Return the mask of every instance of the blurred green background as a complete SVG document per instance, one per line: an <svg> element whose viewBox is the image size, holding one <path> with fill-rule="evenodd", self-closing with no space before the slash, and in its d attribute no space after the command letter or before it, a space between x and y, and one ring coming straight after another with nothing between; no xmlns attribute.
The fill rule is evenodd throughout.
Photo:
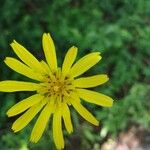
<svg viewBox="0 0 150 150"><path fill-rule="evenodd" d="M71 0L23 0L19 1L15 0L7 0L1 1L0 10L1 14L0 19L0 80L12 79L17 80L28 80L28 79L10 70L3 62L6 56L11 56L16 57L13 53L9 45L14 38L32 52L39 60L44 58L41 43L41 39L43 32L50 32L55 42L57 50L58 59L60 66L68 48L73 45L77 46L79 49L78 59L91 51L101 51L103 58L98 64L85 74L85 76L100 73L106 73L110 76L110 81L104 85L94 89L110 96L115 100L113 108L103 108L93 105L85 104L90 111L100 120L100 127L94 127L83 120L76 112L72 111L72 118L74 126L74 134L68 135L64 130L66 146L65 150L97 150L101 149L101 145L109 138L116 139L120 133L125 131L133 125L140 126L147 132L150 125L150 117L149 113L150 107L150 17L150 0L144 0ZM11 130L11 126L13 122L17 117L9 118L5 114L8 109L17 102L32 94L27 92L22 92L18 93L0 93L0 150L56 150L52 140L51 124L38 144L33 144L29 142L29 138L35 119L23 130L15 135Z"/></svg>

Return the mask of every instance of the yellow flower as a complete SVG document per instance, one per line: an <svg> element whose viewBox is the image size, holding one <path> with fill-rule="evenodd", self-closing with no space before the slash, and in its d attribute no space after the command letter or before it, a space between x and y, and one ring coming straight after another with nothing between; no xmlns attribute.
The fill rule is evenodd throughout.
<svg viewBox="0 0 150 150"><path fill-rule="evenodd" d="M87 77L83 77L76 79L76 77L81 75L101 60L100 52L93 52L85 56L80 59L74 64L76 58L77 52L77 48L73 46L68 51L66 55L61 69L57 65L57 61L55 47L52 39L50 34L43 33L42 42L46 61L38 61L31 53L18 43L15 41L12 42L11 46L16 54L21 60L21 61L14 58L8 57L5 60L6 65L15 71L29 78L36 80L38 82L9 81L9 80L0 82L0 91L3 92L31 91L35 91L37 93L21 101L8 110L7 114L9 117L17 115L23 112L25 112L13 123L12 128L14 132L17 132L24 128L40 111L40 114L34 126L31 134L30 141L34 142L38 142L42 135L51 116L53 116L53 122L52 126L53 130L53 138L57 149L64 149L64 141L62 129L62 119L64 122L64 124L68 133L73 132L73 128L71 120L70 110L69 107L73 106L80 115L89 122L97 126L100 125L98 121L81 103L80 98L90 103L106 107L112 107L113 100L109 97L100 93L96 92L86 89L87 88L91 88L102 84L108 81L108 76L103 74Z"/></svg>

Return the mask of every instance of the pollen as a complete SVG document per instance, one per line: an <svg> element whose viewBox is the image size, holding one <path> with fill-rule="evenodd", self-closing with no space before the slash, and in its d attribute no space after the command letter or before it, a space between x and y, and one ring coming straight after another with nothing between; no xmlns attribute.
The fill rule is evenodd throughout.
<svg viewBox="0 0 150 150"><path fill-rule="evenodd" d="M61 86L55 85L53 88L54 91L57 92L60 90L61 90Z"/></svg>
<svg viewBox="0 0 150 150"><path fill-rule="evenodd" d="M64 96L68 96L71 92L75 91L75 86L74 88L73 83L74 79L71 79L71 78L67 76L63 76L63 75L60 70L59 68L55 73L50 73L50 75L46 76L44 80L41 84L40 89L39 88L38 93L48 97L53 96L57 97L58 95L62 100Z"/></svg>

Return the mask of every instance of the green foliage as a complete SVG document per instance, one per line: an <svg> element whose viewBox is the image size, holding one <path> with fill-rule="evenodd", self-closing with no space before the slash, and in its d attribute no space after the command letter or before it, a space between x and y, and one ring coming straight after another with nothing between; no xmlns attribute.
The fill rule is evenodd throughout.
<svg viewBox="0 0 150 150"><path fill-rule="evenodd" d="M137 123L146 128L149 128L150 120L148 113L150 106L149 100L150 96L149 94L150 88L149 86L150 80L150 25L149 19L150 7L150 1L146 0L107 0L103 1L97 0L89 1L91 0L50 0L52 1L44 0L29 0L15 1L5 0L0 5L1 14L0 19L0 48L1 52L0 57L0 80L11 79L28 80L8 69L3 62L6 56L14 56L9 45L14 38L29 49L38 59L44 59L41 43L41 37L43 32L50 32L56 44L59 61L59 64L61 64L66 51L70 46L75 45L79 48L79 53L78 58L92 51L101 51L103 58L103 60L86 74L109 73L110 81L105 85L103 85L95 89L113 97L115 101L113 108L101 108L96 106L85 104L101 121L101 130L91 126L81 120L75 112L72 113L73 117L75 132L69 136L66 133L66 149L70 149L72 150L77 148L82 150L99 149L99 143L103 141L108 134L113 135L117 135L119 131L125 129L132 124ZM39 143L35 145L28 142L30 133L33 126L34 122L18 134L13 134L10 130L11 124L17 118L8 119L5 114L8 109L16 102L27 96L27 94L4 94L0 93L1 102L0 115L0 149L7 150L19 149L22 150L29 149L33 150L38 149L55 149L52 140L51 132L48 130Z"/></svg>
<svg viewBox="0 0 150 150"><path fill-rule="evenodd" d="M136 83L136 84L132 86L132 87L128 93L128 95L126 96L121 100L115 103L113 108L109 109L106 109L101 112L96 112L98 117L105 121L103 121L103 125L105 129L108 132L115 134L119 133L119 131L124 130L129 126L126 125L132 125L136 123L137 124L141 124L143 127L148 129L150 121L149 113L150 103L148 103L148 101L150 98L150 93L149 95L150 87L149 85L141 84Z"/></svg>

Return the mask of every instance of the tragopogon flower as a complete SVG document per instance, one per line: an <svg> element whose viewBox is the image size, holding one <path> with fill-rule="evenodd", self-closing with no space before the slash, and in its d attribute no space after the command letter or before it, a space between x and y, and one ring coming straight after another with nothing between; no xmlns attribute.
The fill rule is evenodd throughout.
<svg viewBox="0 0 150 150"><path fill-rule="evenodd" d="M39 116L34 126L31 134L30 141L34 142L38 142L42 135L51 116L53 117L53 121L52 125L53 131L53 138L57 149L64 149L64 141L62 129L62 119L64 122L64 124L69 134L73 131L69 106L73 106L80 115L89 122L97 126L100 124L95 117L81 104L81 99L82 99L90 103L93 103L97 105L108 107L112 106L113 100L109 97L100 93L86 89L100 85L108 81L107 75L101 74L88 77L81 77L77 79L75 78L81 75L93 66L100 61L101 57L99 52L93 52L85 56L80 59L74 64L76 58L77 52L77 48L73 46L68 51L65 57L61 69L57 65L57 61L55 47L52 39L50 34L44 33L42 41L46 61L39 61L30 53L25 48L15 41L12 42L11 46L16 55L22 60L20 61L14 58L8 57L5 60L6 65L15 71L29 78L36 80L38 82L9 81L9 80L0 82L0 91L3 92L31 91L35 91L37 93L21 101L8 110L7 114L9 117L24 113L13 123L12 128L14 132L17 132L24 128L36 115L40 112Z"/></svg>

